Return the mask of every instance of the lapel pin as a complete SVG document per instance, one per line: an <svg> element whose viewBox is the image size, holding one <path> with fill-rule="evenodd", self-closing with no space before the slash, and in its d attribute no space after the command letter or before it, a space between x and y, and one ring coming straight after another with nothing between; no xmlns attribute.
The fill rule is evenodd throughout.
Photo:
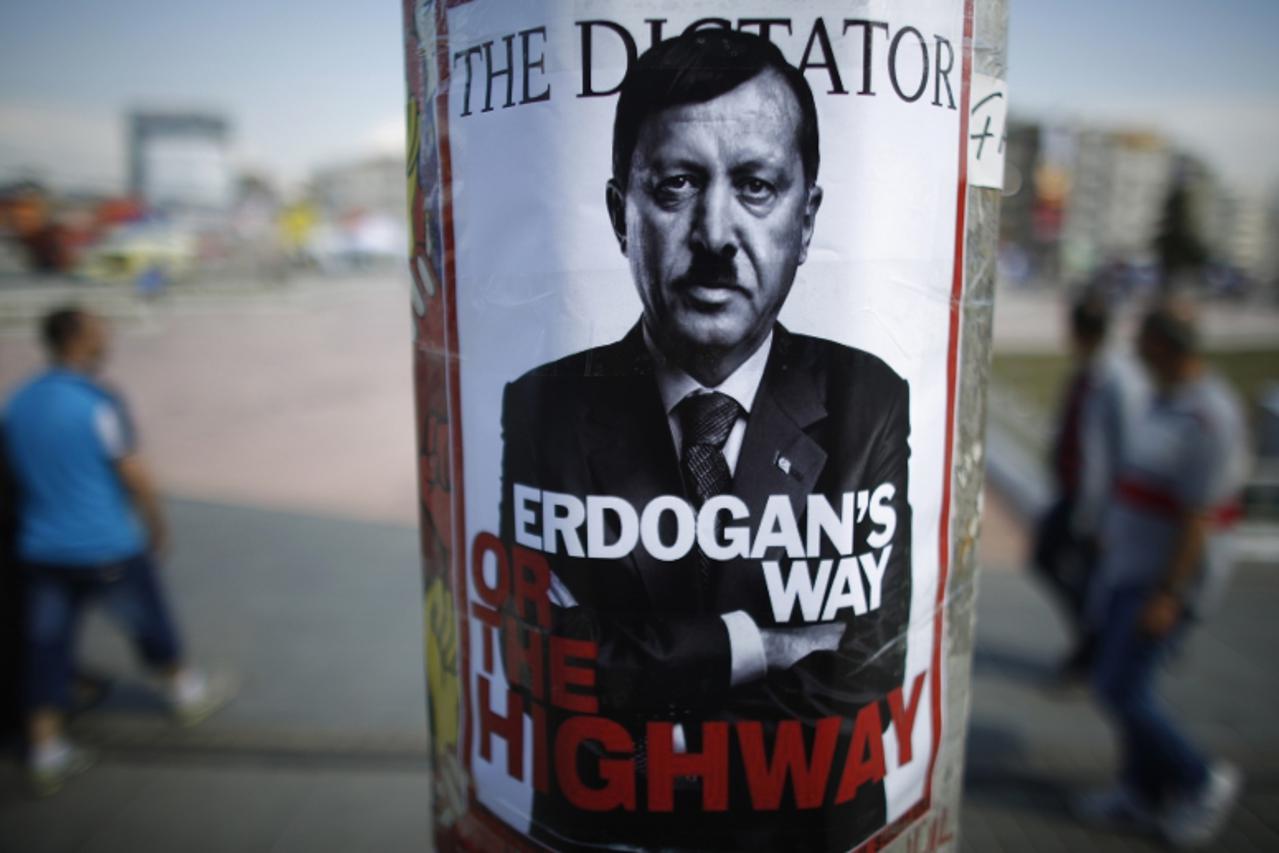
<svg viewBox="0 0 1279 853"><path fill-rule="evenodd" d="M792 465L790 460L788 457L779 454L776 459L776 466L785 474L790 475Z"/></svg>

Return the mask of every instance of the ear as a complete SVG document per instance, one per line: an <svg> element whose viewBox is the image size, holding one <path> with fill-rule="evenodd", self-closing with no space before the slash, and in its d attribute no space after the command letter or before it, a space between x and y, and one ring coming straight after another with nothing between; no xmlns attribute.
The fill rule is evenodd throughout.
<svg viewBox="0 0 1279 853"><path fill-rule="evenodd" d="M800 265L806 260L808 247L811 240L815 224L815 218L823 197L823 192L820 186L813 184L808 190L803 216L802 231L802 243L799 260Z"/></svg>
<svg viewBox="0 0 1279 853"><path fill-rule="evenodd" d="M610 178L606 186L606 205L611 225L623 256L627 253L625 210L625 194L616 181Z"/></svg>

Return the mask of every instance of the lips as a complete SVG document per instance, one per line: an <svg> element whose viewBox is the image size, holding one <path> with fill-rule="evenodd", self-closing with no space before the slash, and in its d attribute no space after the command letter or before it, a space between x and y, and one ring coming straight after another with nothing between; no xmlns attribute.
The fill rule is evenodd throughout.
<svg viewBox="0 0 1279 853"><path fill-rule="evenodd" d="M687 299L695 306L702 307L721 307L736 298L739 293L738 289L730 287L710 287L694 286L685 291Z"/></svg>
<svg viewBox="0 0 1279 853"><path fill-rule="evenodd" d="M686 277L676 283L676 292L683 296L686 301L696 308L719 309L735 299L743 297L746 292L735 279L720 278L708 279L690 279Z"/></svg>

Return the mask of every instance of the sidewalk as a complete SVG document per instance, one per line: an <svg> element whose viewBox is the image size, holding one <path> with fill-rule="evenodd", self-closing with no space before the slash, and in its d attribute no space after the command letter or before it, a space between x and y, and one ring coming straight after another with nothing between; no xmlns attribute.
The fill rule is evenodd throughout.
<svg viewBox="0 0 1279 853"><path fill-rule="evenodd" d="M401 281L375 278L346 282L319 279L249 296L191 295L152 307L121 304L114 367L142 425L145 451L169 491L202 499L171 502L176 551L165 570L194 657L237 673L243 685L237 702L200 727L184 731L164 721L117 635L94 621L82 639L89 661L119 677L109 702L76 722L76 735L102 750L103 763L51 800L36 803L24 795L14 754L0 754L0 852L47 853L274 851L306 853L427 850L429 807L414 479L406 291ZM988 495L984 520L967 796L961 814L961 847L966 851L1153 850L1149 842L1087 834L1065 811L1070 791L1109 779L1114 758L1109 732L1085 696L1053 696L1043 685L1066 640L1046 599L1018 569L1026 548L1024 525L1009 507L1027 507L1030 498L1010 493L1007 501ZM1270 718L1279 706L1278 624L1269 611L1279 596L1279 574L1272 565L1243 570L1219 616L1196 637L1169 684L1170 695L1208 746L1244 764L1249 787L1221 850L1279 850L1279 741ZM0 328L0 386L7 387L40 362L27 320ZM29 292L25 319L62 296ZM991 440L988 456L1006 457Z"/></svg>
<svg viewBox="0 0 1279 853"><path fill-rule="evenodd" d="M194 658L234 673L241 680L241 694L231 706L199 727L184 730L169 723L133 665L125 642L98 619L91 620L80 646L89 665L119 677L108 701L74 723L73 734L102 753L101 763L49 801L26 797L19 767L10 753L0 764L0 850L29 853L130 851L390 851L427 850L429 808L420 599L416 531L409 527L343 521L177 500L169 505L177 550L164 570Z"/></svg>
<svg viewBox="0 0 1279 853"><path fill-rule="evenodd" d="M176 501L171 506L178 550L166 570L195 655L238 673L243 689L236 703L200 727L186 731L169 725L138 679L122 641L95 621L83 639L89 662L120 676L110 700L76 722L77 735L102 751L103 763L51 800L33 802L22 794L20 768L10 756L0 766L0 849L41 853L131 851L426 851L429 809L415 532L410 528ZM961 846L964 851L1156 850L1150 841L1086 832L1066 812L1069 793L1109 779L1114 758L1109 732L1085 695L1058 695L1045 686L1065 638L1044 597L1011 565L1022 533L996 499L988 503L986 559L996 561L981 578L967 793L961 818ZM1249 788L1220 849L1245 851L1279 849L1279 741L1273 733L1272 711L1279 706L1279 673L1271 661L1279 630L1269 611L1279 592L1279 575L1266 566L1243 569L1219 618L1202 630L1169 683L1170 696L1208 747L1243 764Z"/></svg>
<svg viewBox="0 0 1279 853"><path fill-rule="evenodd" d="M988 489L979 554L982 565L966 769L966 788L961 817L961 849L970 853L1009 853L1026 851L1154 851L1167 849L1153 839L1093 832L1078 824L1069 811L1074 794L1113 781L1117 758L1112 732L1085 688L1065 692L1053 683L1054 669L1069 645L1065 625L1044 591L1022 568L1030 543L1023 519L1036 497L1025 490L1014 498ZM1272 616L1272 603L1279 599L1279 573L1273 563L1242 564L1219 611L1195 631L1163 682L1166 697L1200 745L1214 755L1237 762L1245 773L1245 792L1225 834L1211 849L1225 851L1279 851L1279 739L1272 720L1279 703L1279 670L1272 664L1279 628ZM1011 486L1006 454L1000 471L988 470L989 481ZM995 465L997 447L991 442L990 462Z"/></svg>
<svg viewBox="0 0 1279 853"><path fill-rule="evenodd" d="M981 579L965 794L961 817L961 849L975 853L1026 851L1130 851L1166 849L1153 840L1092 832L1075 823L1068 809L1071 795L1114 779L1116 756L1111 732L1086 691L1067 693L1051 685L1054 666L1066 649L1066 634L1042 591L1023 573L990 568ZM1239 763L1247 777L1244 795L1225 835L1212 849L1227 851L1279 850L1279 741L1272 722L1279 703L1279 673L1272 660L1279 632L1271 611L1279 591L1279 576L1272 566L1250 566L1241 570L1221 611L1195 634L1165 681L1167 697L1199 744L1212 753Z"/></svg>

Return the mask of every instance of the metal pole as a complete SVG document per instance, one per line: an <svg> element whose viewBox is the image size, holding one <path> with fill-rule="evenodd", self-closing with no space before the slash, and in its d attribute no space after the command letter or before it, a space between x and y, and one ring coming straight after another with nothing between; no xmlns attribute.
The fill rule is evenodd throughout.
<svg viewBox="0 0 1279 853"><path fill-rule="evenodd" d="M1006 0L955 0L955 5L920 4L895 21L843 20L843 10L831 3L830 22L778 3L778 15L795 14L793 19L742 19L735 27L728 4L672 2L649 15L625 4L595 4L592 15L576 21L571 3L518 6L464 0L404 0L409 85L409 189L427 659L436 843L442 849L523 848L576 832L593 844L623 842L630 848L719 845L736 830L733 821L771 835L802 824L822 838L821 823L810 819L857 808L859 816L839 832L859 841L874 831L883 850L953 850L956 846L971 684L986 385L989 375L1000 190L973 185L970 175L964 197L927 187L935 163L902 159L916 140L963 160L949 129L957 105L962 129L970 112L969 100L960 97L959 57L966 72L1005 78ZM846 227L872 207L854 188L873 193L882 206L915 212L903 220L902 234L920 220L948 223L964 215L962 269L948 260L939 274L933 249L944 245L952 255L956 228L925 231L912 248L867 246L843 259L842 236L820 247L813 277L834 273L848 287L823 291L831 305L808 303L804 345L827 354L857 349L860 365L883 364L879 356L900 359L862 392L861 405L881 420L849 419L824 432L816 428L778 449L753 447L763 493L790 507L784 495L833 455L849 468L837 485L817 487L815 478L794 494L846 507L855 498L865 511L873 494L885 496L841 551L835 538L799 548L813 567L842 561L843 588L817 592L826 604L790 625L778 602L799 599L775 594L775 578L762 605L710 599L705 587L660 605L650 603L653 587L635 581L662 578L681 585L697 575L654 565L650 577L622 560L640 553L591 555L591 570L603 574L585 579L565 553L555 555L555 533L544 548L529 508L546 492L573 518L574 493L602 495L615 512L641 512L665 502L677 517L688 490L679 473L639 501L630 486L590 490L601 475L562 481L557 466L575 472L582 450L561 441L587 412L587 401L560 393L577 385L539 381L542 375L604 377L628 394L611 394L613 412L592 412L592 427L607 421L617 457L652 449L638 442L648 440L630 428L647 414L648 384L636 385L633 376L650 376L639 363L660 346L612 325L620 304L630 324L642 307L625 302L640 277L621 257L632 234L622 227L628 189L610 183L605 213L602 192L611 121L623 74L650 46L709 25L790 37L785 58L816 91L828 139L857 138L858 94L892 101L893 110L877 114L904 143L877 151L885 160L859 161L808 202L807 249L812 216ZM699 650L716 646L722 615L746 614L755 627L804 630L805 643L824 643L813 629L841 628L829 643L755 670L752 679L773 678L773 705L744 716L731 703L744 694L725 691L687 701L678 678L651 678L669 664L667 647L654 654L648 669L625 670L643 648L646 628L618 632L626 654L613 655L626 678L581 662L596 660L611 618L685 616L684 602L696 600L696 615L710 617L711 630L684 634L672 631L669 645L695 659ZM799 806L798 781L779 787L779 803L762 794L774 782L759 762L782 740L779 721L823 729L840 739L829 782L810 785L819 808ZM892 565L885 543L896 526L874 519L911 517L928 521L929 551ZM865 267L888 282L914 274L892 265L917 247L917 261L933 272L897 297L892 288L859 288ZM931 793L901 800L911 808L884 815L886 766ZM728 768L727 743L744 756L768 725L769 739L756 748L749 793ZM906 574L919 588L935 590L923 605L911 599L910 580L896 594L877 585L869 606L850 590ZM579 608L570 618L596 619L585 636L571 639L538 613ZM926 478L931 489L907 500L905 457L942 458L950 467L910 468L911 490ZM544 671L528 663L554 643L572 639L574 655L546 664ZM793 561L765 567L760 554L740 570L760 577L784 564L789 578L810 570ZM921 404L913 424L901 390L908 386L896 372L915 371L907 377ZM672 210L697 182L683 177L665 191ZM673 839L670 816L677 796L690 836ZM606 445L595 448L592 466L638 468L627 459L609 461ZM886 447L874 460L850 464L849 447ZM928 755L908 758L913 731L928 732ZM676 465L673 453L653 453L643 458L648 470ZM941 702L910 700L911 685L928 683ZM620 712L597 706L590 688L607 679L605 694ZM808 416L791 397L775 422ZM754 200L769 184L754 180L733 199ZM534 671L562 680L543 692L533 687ZM736 784L732 822L716 816L727 811L728 794L715 792ZM735 142L701 118L723 152ZM890 594L900 622L878 622ZM663 694L664 705L634 693L631 683ZM934 627L925 646L909 639L921 625ZM613 363L630 338L632 352L623 371ZM675 745L686 727L698 731L692 746ZM657 212L648 214L651 229L673 229ZM914 348L901 346L911 334L934 338ZM914 711L928 707L929 721L913 728ZM948 332L943 340L936 319L944 305ZM946 358L946 383L929 374ZM607 585L629 590L625 608ZM831 47L832 32L858 45ZM909 682L903 649L915 650ZM691 780L702 807L688 807ZM965 8L963 39L959 38L957 8ZM946 202L946 211L908 207ZM833 665L803 670L815 660L835 660ZM580 779L581 760L598 762ZM828 523L839 524L838 510L827 509ZM564 589L551 593L548 578L555 577ZM889 713L896 739L884 735ZM803 700L788 707L787 690ZM505 237L521 248L507 254ZM544 219L560 229L540 232ZM769 138L796 138L793 130Z"/></svg>
<svg viewBox="0 0 1279 853"><path fill-rule="evenodd" d="M993 321L1001 189L969 186L967 190L964 283L960 312L961 339L952 477L951 526L951 564L946 597L945 664L948 727L941 746L933 780L936 795L931 813L915 830L892 846L891 850L958 849L967 724L971 702L971 677L976 628L976 597L978 585L977 543L981 527L983 490L985 481L985 433L987 390L991 366ZM1007 0L975 0L972 49L973 71L1005 81L1007 74Z"/></svg>

